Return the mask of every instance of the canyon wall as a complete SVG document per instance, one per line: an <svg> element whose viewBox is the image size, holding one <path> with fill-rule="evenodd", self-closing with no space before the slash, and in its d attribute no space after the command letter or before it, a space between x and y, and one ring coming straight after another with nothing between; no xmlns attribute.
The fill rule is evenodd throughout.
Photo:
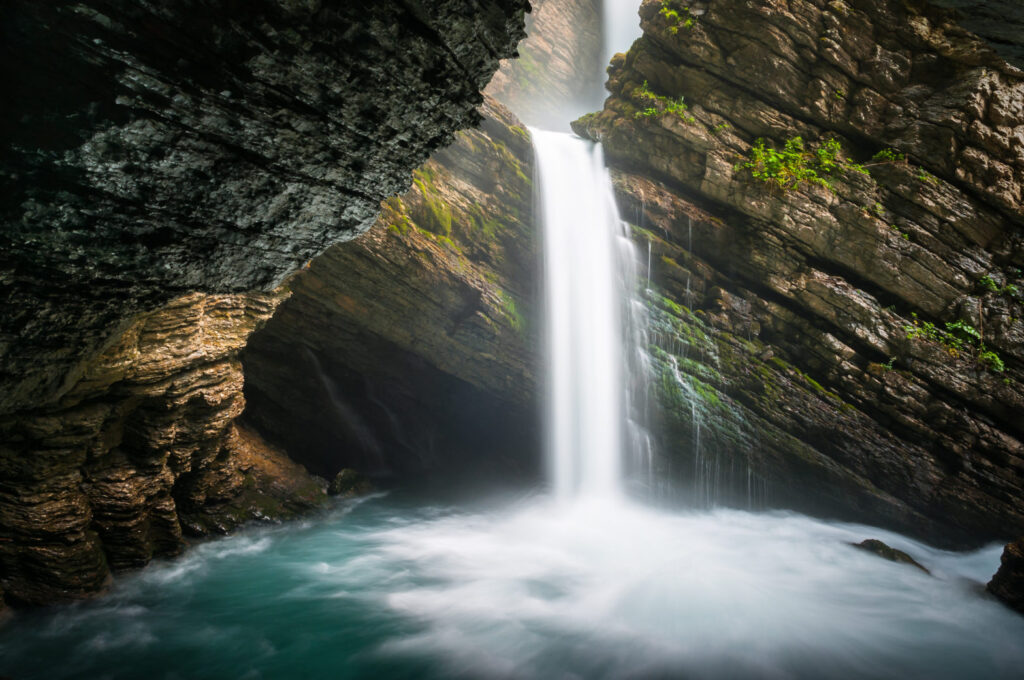
<svg viewBox="0 0 1024 680"><path fill-rule="evenodd" d="M349 466L383 477L438 470L530 475L539 455L532 152L526 132L506 108L478 93L520 36L524 1L385 3L182 2L8 3L4 8L3 73L19 106L3 109L4 230L0 230L0 587L12 603L39 604L96 593L115 571L180 551L186 536L226 531L246 519L290 516L324 502L323 477ZM648 261L660 473L697 501L788 507L893 527L943 546L962 547L1023 534L1024 292L1024 78L1017 48L989 11L964 16L918 1L691 2L646 0L641 9L645 37L612 65L606 108L574 123L578 133L604 141L624 215ZM533 122L557 127L558 102L585 100L600 42L594 1L538 2L522 62L508 61L487 90ZM1020 545L1007 551L1004 590L1018 583ZM413 173L408 173L461 128L483 121Z"/></svg>
<svg viewBox="0 0 1024 680"><path fill-rule="evenodd" d="M517 475L536 474L539 449L535 379L536 355L535 273L540 259L534 241L532 148L527 133L504 107L489 99L481 109L485 119L479 128L459 133L456 142L415 171L413 187L404 195L386 201L376 225L358 240L334 246L288 283L291 296L265 328L254 335L243 356L249 406L244 419L316 473L329 477L348 466L377 477L431 474Z"/></svg>
<svg viewBox="0 0 1024 680"><path fill-rule="evenodd" d="M1021 490L1024 485L1024 272L1024 72L958 24L951 12L922 2L850 1L763 2L646 0L641 9L644 38L613 64L605 108L574 123L577 132L603 141L625 214L651 261L652 297L666 472L691 485L698 497L797 507L814 513L882 524L955 548L1024 534Z"/></svg>
<svg viewBox="0 0 1024 680"><path fill-rule="evenodd" d="M430 0L414 3L258 0L250 3L98 1L81 3L8 2L0 10L4 35L0 64L9 104L0 111L1 169L5 178L0 207L0 515L0 589L9 603L40 604L88 595L101 590L112 572L180 551L184 535L224 531L247 519L285 516L321 503L324 485L234 420L244 409L239 352L252 332L269 318L286 295L277 291L283 280L333 243L352 238L374 224L381 200L409 187L409 173L460 129L479 122L480 92L522 36L526 0Z"/></svg>

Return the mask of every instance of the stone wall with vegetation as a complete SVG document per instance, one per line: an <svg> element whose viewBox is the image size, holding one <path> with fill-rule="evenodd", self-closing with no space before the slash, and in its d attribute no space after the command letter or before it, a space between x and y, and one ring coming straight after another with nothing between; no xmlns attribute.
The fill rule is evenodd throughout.
<svg viewBox="0 0 1024 680"><path fill-rule="evenodd" d="M725 497L889 525L941 545L962 547L1024 534L1024 385L1024 72L958 24L955 14L926 3L881 0L772 2L646 0L640 8L645 37L613 63L606 108L573 124L578 132L604 142L625 214L643 250L650 251L656 358L666 431L661 443L667 466L704 497Z"/></svg>

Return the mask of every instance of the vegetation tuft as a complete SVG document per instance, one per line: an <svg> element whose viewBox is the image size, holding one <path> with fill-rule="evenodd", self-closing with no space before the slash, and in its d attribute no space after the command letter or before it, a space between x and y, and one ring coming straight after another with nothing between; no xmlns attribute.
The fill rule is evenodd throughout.
<svg viewBox="0 0 1024 680"><path fill-rule="evenodd" d="M756 140L747 158L736 165L735 170L748 170L753 178L768 184L774 189L785 191L796 189L803 183L820 186L835 191L830 177L848 170L867 174L867 170L861 165L844 158L841 142L833 138L828 139L812 149L808 148L800 136L787 140L781 150L777 150L762 138Z"/></svg>
<svg viewBox="0 0 1024 680"><path fill-rule="evenodd" d="M931 322L920 320L914 312L912 324L904 325L907 339L919 339L941 345L951 357L958 357L962 354L973 356L978 363L990 371L999 373L1005 371L1005 363L997 353L986 346L980 331L962 319L945 323L946 330L941 330Z"/></svg>
<svg viewBox="0 0 1024 680"><path fill-rule="evenodd" d="M681 28L692 29L695 24L696 18L691 12L689 7L684 5L678 0L662 0L661 6L659 14L667 20L669 33L676 36Z"/></svg>
<svg viewBox="0 0 1024 680"><path fill-rule="evenodd" d="M676 115L685 122L692 124L696 122L695 118L687 113L688 107L682 95L677 99L672 99L654 93L650 88L646 79L642 85L634 89L632 95L634 99L639 100L644 107L633 115L635 119L658 117L664 114Z"/></svg>

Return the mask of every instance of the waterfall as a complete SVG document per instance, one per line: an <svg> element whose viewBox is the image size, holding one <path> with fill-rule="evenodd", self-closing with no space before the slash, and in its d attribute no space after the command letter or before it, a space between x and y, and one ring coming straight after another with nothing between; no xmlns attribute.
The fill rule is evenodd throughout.
<svg viewBox="0 0 1024 680"><path fill-rule="evenodd" d="M634 41L642 35L638 17L638 8L640 3L636 0L603 0L603 64L609 64L613 55L619 52L628 50Z"/></svg>
<svg viewBox="0 0 1024 680"><path fill-rule="evenodd" d="M624 473L623 451L626 443L641 456L649 456L648 439L629 416L637 408L631 395L637 392L637 342L644 335L637 325L642 320L635 307L636 278L635 251L617 211L610 179L599 146L566 134L533 129L532 134L538 171L538 196L544 243L544 275L548 393L548 458L555 494L561 499L585 497L615 500L622 496Z"/></svg>

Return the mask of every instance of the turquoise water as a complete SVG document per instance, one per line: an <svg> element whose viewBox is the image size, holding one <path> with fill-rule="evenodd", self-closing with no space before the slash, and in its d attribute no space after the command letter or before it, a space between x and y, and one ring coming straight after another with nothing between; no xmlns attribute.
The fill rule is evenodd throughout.
<svg viewBox="0 0 1024 680"><path fill-rule="evenodd" d="M21 615L0 629L0 674L19 680L37 678L144 679L313 678L1020 678L1024 662L1024 620L981 593L980 586L998 566L997 546L969 554L947 554L879 529L823 522L794 514L729 511L674 514L627 504L558 504L538 495L506 500L492 507L424 505L422 500L382 496L342 505L316 520L243 532L193 547L185 557L121 577L109 597L57 610ZM847 543L877 537L916 556L935 576L864 553Z"/></svg>

